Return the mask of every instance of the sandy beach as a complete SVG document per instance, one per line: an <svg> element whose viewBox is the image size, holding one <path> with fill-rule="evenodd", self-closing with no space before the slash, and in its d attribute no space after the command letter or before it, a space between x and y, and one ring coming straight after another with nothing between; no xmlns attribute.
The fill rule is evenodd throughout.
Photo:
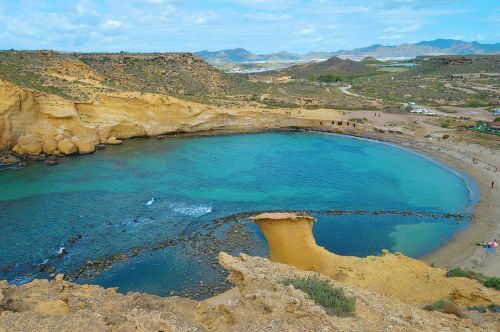
<svg viewBox="0 0 500 332"><path fill-rule="evenodd" d="M500 183L500 172L495 170L498 164L498 157L494 151L483 147L453 142L453 146L449 144L433 144L415 143L409 146L441 161L471 176L480 189L480 200L475 210L475 217L467 229L461 232L451 241L442 248L422 259L437 266L450 268L458 267L484 273L489 276L500 276L500 256L498 252L493 255L487 255L482 247L476 244L485 241L490 241L494 239L500 239L500 193L499 187ZM473 164L472 157L479 159L479 163ZM490 187L494 181L494 188Z"/></svg>
<svg viewBox="0 0 500 332"><path fill-rule="evenodd" d="M493 255L487 255L482 247L476 244L485 241L490 241L494 239L500 239L500 192L500 171L495 171L499 164L497 151L489 148L460 142L430 141L388 140L395 143L422 153L442 162L468 175L474 180L480 191L480 200L474 211L474 218L466 229L459 233L450 241L441 248L422 258L426 262L437 267L450 268L459 267L465 269L483 273L489 276L500 276L500 256L498 252ZM477 164L473 164L473 157L479 160ZM494 186L490 188L493 180Z"/></svg>
<svg viewBox="0 0 500 332"><path fill-rule="evenodd" d="M420 258L436 267L451 268L459 267L465 269L483 273L488 276L500 277L500 252L487 256L483 247L476 245L483 241L500 240L500 155L498 149L480 145L454 140L426 139L426 135L439 132L446 133L450 130L428 123L424 117L407 114L389 114L385 113L380 117L374 117L372 111L359 111L357 112L346 112L345 118L354 117L364 117L368 119L370 124L386 131L393 129L401 130L409 135L368 134L367 137L396 144L414 150L439 161L471 177L480 190L480 200L475 209L474 217L469 226L458 234L441 248L426 256ZM489 113L484 112L472 117L481 120L487 119L492 122L493 116ZM477 163L473 164L473 158L479 159ZM408 131L412 126L414 131ZM415 120L419 124L412 124ZM492 180L494 184L492 189Z"/></svg>

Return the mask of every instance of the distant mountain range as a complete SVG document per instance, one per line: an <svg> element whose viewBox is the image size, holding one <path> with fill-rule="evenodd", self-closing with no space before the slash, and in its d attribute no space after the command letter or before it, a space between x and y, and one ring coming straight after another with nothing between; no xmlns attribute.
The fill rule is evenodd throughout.
<svg viewBox="0 0 500 332"><path fill-rule="evenodd" d="M236 48L238 49L224 50L211 52L206 50L195 53L197 55L201 57L210 63L216 64L217 63L237 63L246 62L269 61L279 61L296 60L300 60L301 56L297 54L292 54L284 51L282 52L270 54L254 54L242 48Z"/></svg>
<svg viewBox="0 0 500 332"><path fill-rule="evenodd" d="M500 43L492 44L483 44L476 42L467 42L459 40L447 39L438 39L431 41L424 41L417 43L388 46L377 44L371 46L349 50L342 50L334 52L311 52L302 55L284 52L256 55L242 48L212 52L208 51L203 51L195 53L210 63L214 64L265 61L304 61L326 59L336 56L342 58L346 58L359 60L369 56L379 59L396 58L408 58L427 55L457 55L480 54L500 54Z"/></svg>

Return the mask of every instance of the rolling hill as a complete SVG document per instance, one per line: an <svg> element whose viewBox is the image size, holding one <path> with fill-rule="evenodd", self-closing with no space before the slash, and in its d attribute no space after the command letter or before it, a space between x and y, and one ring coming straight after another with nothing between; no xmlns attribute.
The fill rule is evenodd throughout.
<svg viewBox="0 0 500 332"><path fill-rule="evenodd" d="M374 74L375 70L361 63L347 59L341 59L337 57L333 57L325 61L317 62L313 62L292 66L282 71L282 73L290 76L293 78L308 78L327 75L338 75L339 77L348 76L361 76Z"/></svg>

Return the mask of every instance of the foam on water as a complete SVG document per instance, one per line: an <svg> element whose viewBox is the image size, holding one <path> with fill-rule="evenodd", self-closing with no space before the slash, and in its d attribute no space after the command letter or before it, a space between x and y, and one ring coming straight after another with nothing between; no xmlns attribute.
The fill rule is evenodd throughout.
<svg viewBox="0 0 500 332"><path fill-rule="evenodd" d="M183 203L178 203L177 205L173 205L173 210L176 214L184 216L200 217L208 214L212 212L212 206L203 204L197 205L190 205Z"/></svg>

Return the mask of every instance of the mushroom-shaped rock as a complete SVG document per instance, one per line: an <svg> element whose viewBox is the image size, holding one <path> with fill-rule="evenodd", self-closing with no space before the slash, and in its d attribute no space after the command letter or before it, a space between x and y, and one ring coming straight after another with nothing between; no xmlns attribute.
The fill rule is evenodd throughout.
<svg viewBox="0 0 500 332"><path fill-rule="evenodd" d="M290 213L263 213L252 218L258 225L268 242L272 261L295 266L305 270L315 271L334 279L359 287L366 288L377 292L394 296L406 302L422 304L431 303L440 299L453 299L460 304L469 305L483 305L500 301L500 294L496 291L487 289L475 280L463 278L446 278L446 270L432 267L421 261L401 255L394 255L385 250L382 256L371 256L364 258L337 255L316 244L313 233L314 218Z"/></svg>

